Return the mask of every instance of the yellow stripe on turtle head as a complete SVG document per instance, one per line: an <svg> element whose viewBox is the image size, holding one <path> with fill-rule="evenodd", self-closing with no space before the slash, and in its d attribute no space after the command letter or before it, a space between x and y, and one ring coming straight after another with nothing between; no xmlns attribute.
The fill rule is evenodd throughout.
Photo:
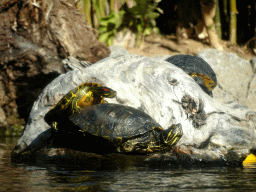
<svg viewBox="0 0 256 192"><path fill-rule="evenodd" d="M208 89L210 91L211 91L216 87L216 83L211 79L207 76L200 73L193 73L189 75L193 78L194 77L198 77L202 79L205 85Z"/></svg>
<svg viewBox="0 0 256 192"><path fill-rule="evenodd" d="M164 130L162 127L152 127L153 131L155 129Z"/></svg>

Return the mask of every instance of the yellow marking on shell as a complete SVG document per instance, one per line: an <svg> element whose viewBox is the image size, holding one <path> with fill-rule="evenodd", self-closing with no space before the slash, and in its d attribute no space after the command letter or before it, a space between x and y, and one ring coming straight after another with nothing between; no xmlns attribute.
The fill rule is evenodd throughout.
<svg viewBox="0 0 256 192"><path fill-rule="evenodd" d="M67 108L69 105L71 101L72 103L72 100L77 96L72 92L74 91L71 91L67 94L66 95L57 105L57 106L61 105L61 109L63 110ZM70 95L68 94L71 94L70 99L66 98ZM63 104L64 103L66 104ZM73 106L73 103L72 104Z"/></svg>
<svg viewBox="0 0 256 192"><path fill-rule="evenodd" d="M92 135L99 136L98 132L99 134L99 129L97 129L96 133L95 133Z"/></svg>
<svg viewBox="0 0 256 192"><path fill-rule="evenodd" d="M71 100L76 97L76 94L73 93L73 91L69 92L71 93L71 97L70 100Z"/></svg>
<svg viewBox="0 0 256 192"><path fill-rule="evenodd" d="M68 99L67 96L67 95L55 106L59 106L60 104L61 108L62 109L68 108L67 107L69 104L71 100L72 99Z"/></svg>
<svg viewBox="0 0 256 192"><path fill-rule="evenodd" d="M77 94L79 92L80 88L84 87L82 86L78 86L78 87L72 90L71 92L74 92L72 93Z"/></svg>
<svg viewBox="0 0 256 192"><path fill-rule="evenodd" d="M93 83L88 83L86 84L92 87L96 87L94 86L98 87L102 87L102 85L101 84Z"/></svg>
<svg viewBox="0 0 256 192"><path fill-rule="evenodd" d="M81 88L83 88L85 84L81 84L81 85L74 89L70 91L58 102L57 106L61 105L61 109L62 109L66 108L73 99L76 98L76 93L78 93L79 92Z"/></svg>
<svg viewBox="0 0 256 192"><path fill-rule="evenodd" d="M88 126L86 130L86 128L80 128L85 132L87 132Z"/></svg>
<svg viewBox="0 0 256 192"><path fill-rule="evenodd" d="M198 77L202 79L205 85L208 89L210 91L211 91L216 87L216 83L211 79L207 76L200 73L193 73L189 75L192 77Z"/></svg>
<svg viewBox="0 0 256 192"><path fill-rule="evenodd" d="M148 146L147 151L148 152L153 153L151 152L155 152L149 147L151 146Z"/></svg>
<svg viewBox="0 0 256 192"><path fill-rule="evenodd" d="M104 136L102 137L108 140L110 140L110 137L108 136Z"/></svg>
<svg viewBox="0 0 256 192"><path fill-rule="evenodd" d="M152 127L152 129L156 129L157 128L161 130L165 130L161 127Z"/></svg>
<svg viewBox="0 0 256 192"><path fill-rule="evenodd" d="M86 107L84 106L92 105L93 99L94 101L93 94L90 90L86 95L84 95L82 99L78 100L77 106L81 108Z"/></svg>
<svg viewBox="0 0 256 192"><path fill-rule="evenodd" d="M122 137L116 137L116 139L120 140L121 141L122 141Z"/></svg>
<svg viewBox="0 0 256 192"><path fill-rule="evenodd" d="M107 129L105 129L105 132L108 132L110 135L112 132L112 131Z"/></svg>

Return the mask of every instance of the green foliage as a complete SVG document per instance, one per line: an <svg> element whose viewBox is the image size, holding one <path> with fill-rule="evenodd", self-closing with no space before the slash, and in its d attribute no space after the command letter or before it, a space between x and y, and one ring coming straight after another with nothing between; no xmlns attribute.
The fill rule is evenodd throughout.
<svg viewBox="0 0 256 192"><path fill-rule="evenodd" d="M86 20L88 21L89 25L93 26L94 28L98 28L98 22L101 18L106 16L108 12L112 12L113 11L117 12L115 4L122 3L126 0L82 0L77 3L77 6L80 10L85 16Z"/></svg>
<svg viewBox="0 0 256 192"><path fill-rule="evenodd" d="M125 10L121 10L119 13L115 13L113 10L110 15L107 16L102 18L100 21L99 34L100 32L99 40L106 43L107 45L111 45L113 43L113 39L116 35L121 26L124 19Z"/></svg>
<svg viewBox="0 0 256 192"><path fill-rule="evenodd" d="M138 46L140 44L145 35L149 35L153 33L159 33L159 29L156 27L156 23L155 19L159 16L159 13L155 12L156 10L160 12L162 11L157 7L159 1L155 0L134 0L136 4L133 8L128 8L126 2L122 7L118 13L114 13L113 10L110 15L102 18L100 21L100 25L99 29L100 35L99 40L106 43L107 45L111 45L113 43L113 39L120 30L129 29L135 33L136 35Z"/></svg>

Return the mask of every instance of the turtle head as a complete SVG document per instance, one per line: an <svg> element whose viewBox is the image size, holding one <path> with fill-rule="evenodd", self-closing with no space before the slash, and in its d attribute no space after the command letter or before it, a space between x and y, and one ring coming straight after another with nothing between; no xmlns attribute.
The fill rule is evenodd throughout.
<svg viewBox="0 0 256 192"><path fill-rule="evenodd" d="M178 124L174 124L170 127L168 129L164 130L162 134L163 138L164 146L166 146L166 149L164 150L169 150L173 148L177 143L179 141L183 134L182 127L180 123Z"/></svg>
<svg viewBox="0 0 256 192"><path fill-rule="evenodd" d="M196 82L201 88L203 91L212 97L213 97L212 92L212 90L216 87L216 83L211 79L207 76L199 73L193 73L189 75L196 81Z"/></svg>

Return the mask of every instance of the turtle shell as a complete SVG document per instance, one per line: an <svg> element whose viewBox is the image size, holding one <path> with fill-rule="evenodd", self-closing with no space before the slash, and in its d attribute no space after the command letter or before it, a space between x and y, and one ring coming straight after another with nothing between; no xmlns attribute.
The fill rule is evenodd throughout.
<svg viewBox="0 0 256 192"><path fill-rule="evenodd" d="M85 106L97 104L105 102L103 97L112 98L116 96L116 91L113 90L107 87L104 87L99 84L91 83L84 83L74 89L70 91L57 103L55 107L48 112L45 117L45 121L49 124L52 125L53 121L54 122L62 121L66 116L66 118L84 108Z"/></svg>
<svg viewBox="0 0 256 192"><path fill-rule="evenodd" d="M201 58L196 56L186 55L181 54L179 55L175 55L168 58L164 61L167 61L182 69L185 72L191 76L200 86L207 94L212 96L212 95L211 91L214 89L217 84L217 79L216 75L214 71L208 63Z"/></svg>
<svg viewBox="0 0 256 192"><path fill-rule="evenodd" d="M159 124L154 121L150 116L143 112L134 108L118 104L111 104L99 104L88 106L80 111L70 116L57 124L57 131L54 138L55 144L83 151L97 153L110 153L114 152L143 154L154 153L162 153L171 150L178 142L182 135L182 128L181 124L173 125L164 131Z"/></svg>
<svg viewBox="0 0 256 192"><path fill-rule="evenodd" d="M100 104L86 107L78 113L70 116L69 119L78 127L85 132L89 133L95 136L102 137L109 140L113 142L118 142L122 140L126 140L138 137L154 129L163 130L160 125L153 120L150 116L145 113L141 111L131 107L118 104L112 104Z"/></svg>

